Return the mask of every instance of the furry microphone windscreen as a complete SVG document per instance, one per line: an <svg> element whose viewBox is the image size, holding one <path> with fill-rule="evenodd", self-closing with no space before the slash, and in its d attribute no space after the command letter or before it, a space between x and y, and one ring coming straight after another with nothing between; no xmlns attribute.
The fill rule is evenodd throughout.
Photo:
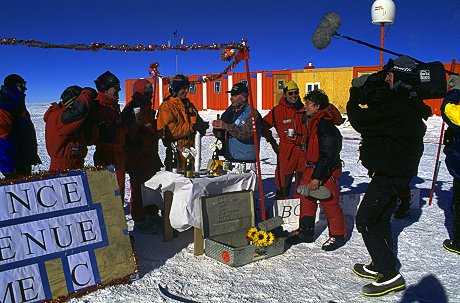
<svg viewBox="0 0 460 303"><path fill-rule="evenodd" d="M329 44L336 31L340 26L340 17L337 13L333 12L328 12L323 18L318 27L313 35L312 40L313 44L316 48L321 50L326 48Z"/></svg>

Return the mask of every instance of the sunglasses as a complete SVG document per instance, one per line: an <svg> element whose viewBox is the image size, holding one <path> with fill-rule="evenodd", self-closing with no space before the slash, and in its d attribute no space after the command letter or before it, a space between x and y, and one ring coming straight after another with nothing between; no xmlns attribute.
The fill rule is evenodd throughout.
<svg viewBox="0 0 460 303"><path fill-rule="evenodd" d="M26 84L24 83L18 83L17 86L18 87L26 88Z"/></svg>
<svg viewBox="0 0 460 303"><path fill-rule="evenodd" d="M290 96L296 95L299 95L299 91L290 91L286 93Z"/></svg>

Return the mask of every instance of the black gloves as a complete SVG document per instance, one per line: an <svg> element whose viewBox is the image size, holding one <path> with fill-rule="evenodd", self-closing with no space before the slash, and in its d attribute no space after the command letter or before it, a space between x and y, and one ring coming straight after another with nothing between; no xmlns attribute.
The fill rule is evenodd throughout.
<svg viewBox="0 0 460 303"><path fill-rule="evenodd" d="M198 117L196 122L192 127L195 132L199 132L203 137L206 133L206 131L209 127L209 122L204 121L204 120L199 117Z"/></svg>

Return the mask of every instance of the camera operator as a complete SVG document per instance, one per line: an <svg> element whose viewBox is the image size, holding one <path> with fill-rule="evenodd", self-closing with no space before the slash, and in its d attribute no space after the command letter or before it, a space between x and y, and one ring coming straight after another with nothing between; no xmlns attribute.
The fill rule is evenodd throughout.
<svg viewBox="0 0 460 303"><path fill-rule="evenodd" d="M362 293L368 296L376 296L404 289L406 284L404 279L396 268L397 258L393 250L393 241L390 220L397 201L398 194L405 189L413 176L417 175L418 167L424 148L423 139L426 129L423 119L427 119L431 114L431 110L415 92L420 80L416 70L415 62L406 56L402 56L394 60L390 59L382 71L371 75L366 79L362 78L353 79L347 110L350 123L361 135L362 139L360 147L360 159L363 165L368 169L371 179L364 197L359 207L356 218L356 227L363 237L364 242L372 260L370 264L355 264L353 271L361 277L376 279L373 283L364 286ZM367 105L367 109L359 105Z"/></svg>

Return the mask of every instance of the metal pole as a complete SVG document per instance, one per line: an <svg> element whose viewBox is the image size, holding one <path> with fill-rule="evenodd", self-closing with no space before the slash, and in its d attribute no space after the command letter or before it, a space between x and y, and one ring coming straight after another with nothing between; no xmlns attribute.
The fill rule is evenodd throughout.
<svg viewBox="0 0 460 303"><path fill-rule="evenodd" d="M259 149L259 142L256 123L255 118L254 104L252 94L251 82L249 66L248 60L250 55L245 56L246 71L248 82L249 98L249 102L251 111L253 131L253 136L255 145L256 155L256 162L258 179L259 187L259 193L261 213L261 218L264 222L266 218L265 213L265 208L263 188L261 172L260 160ZM250 52L247 49L246 52Z"/></svg>
<svg viewBox="0 0 460 303"><path fill-rule="evenodd" d="M440 166L440 162L439 157L440 159L440 153L443 139L445 124L444 120L442 123L441 131L438 144L437 155L435 164L435 168L434 172L433 177L429 199L429 204L427 205L431 206L434 193L435 186L437 179L437 178L439 171ZM450 71L453 72L455 71L456 59L453 59L451 63L451 67Z"/></svg>
<svg viewBox="0 0 460 303"><path fill-rule="evenodd" d="M380 48L383 49L384 47L384 42L385 30L384 28L385 24L383 23L381 23L381 33ZM380 50L380 67L382 70L383 66L384 58L384 54L383 50Z"/></svg>

